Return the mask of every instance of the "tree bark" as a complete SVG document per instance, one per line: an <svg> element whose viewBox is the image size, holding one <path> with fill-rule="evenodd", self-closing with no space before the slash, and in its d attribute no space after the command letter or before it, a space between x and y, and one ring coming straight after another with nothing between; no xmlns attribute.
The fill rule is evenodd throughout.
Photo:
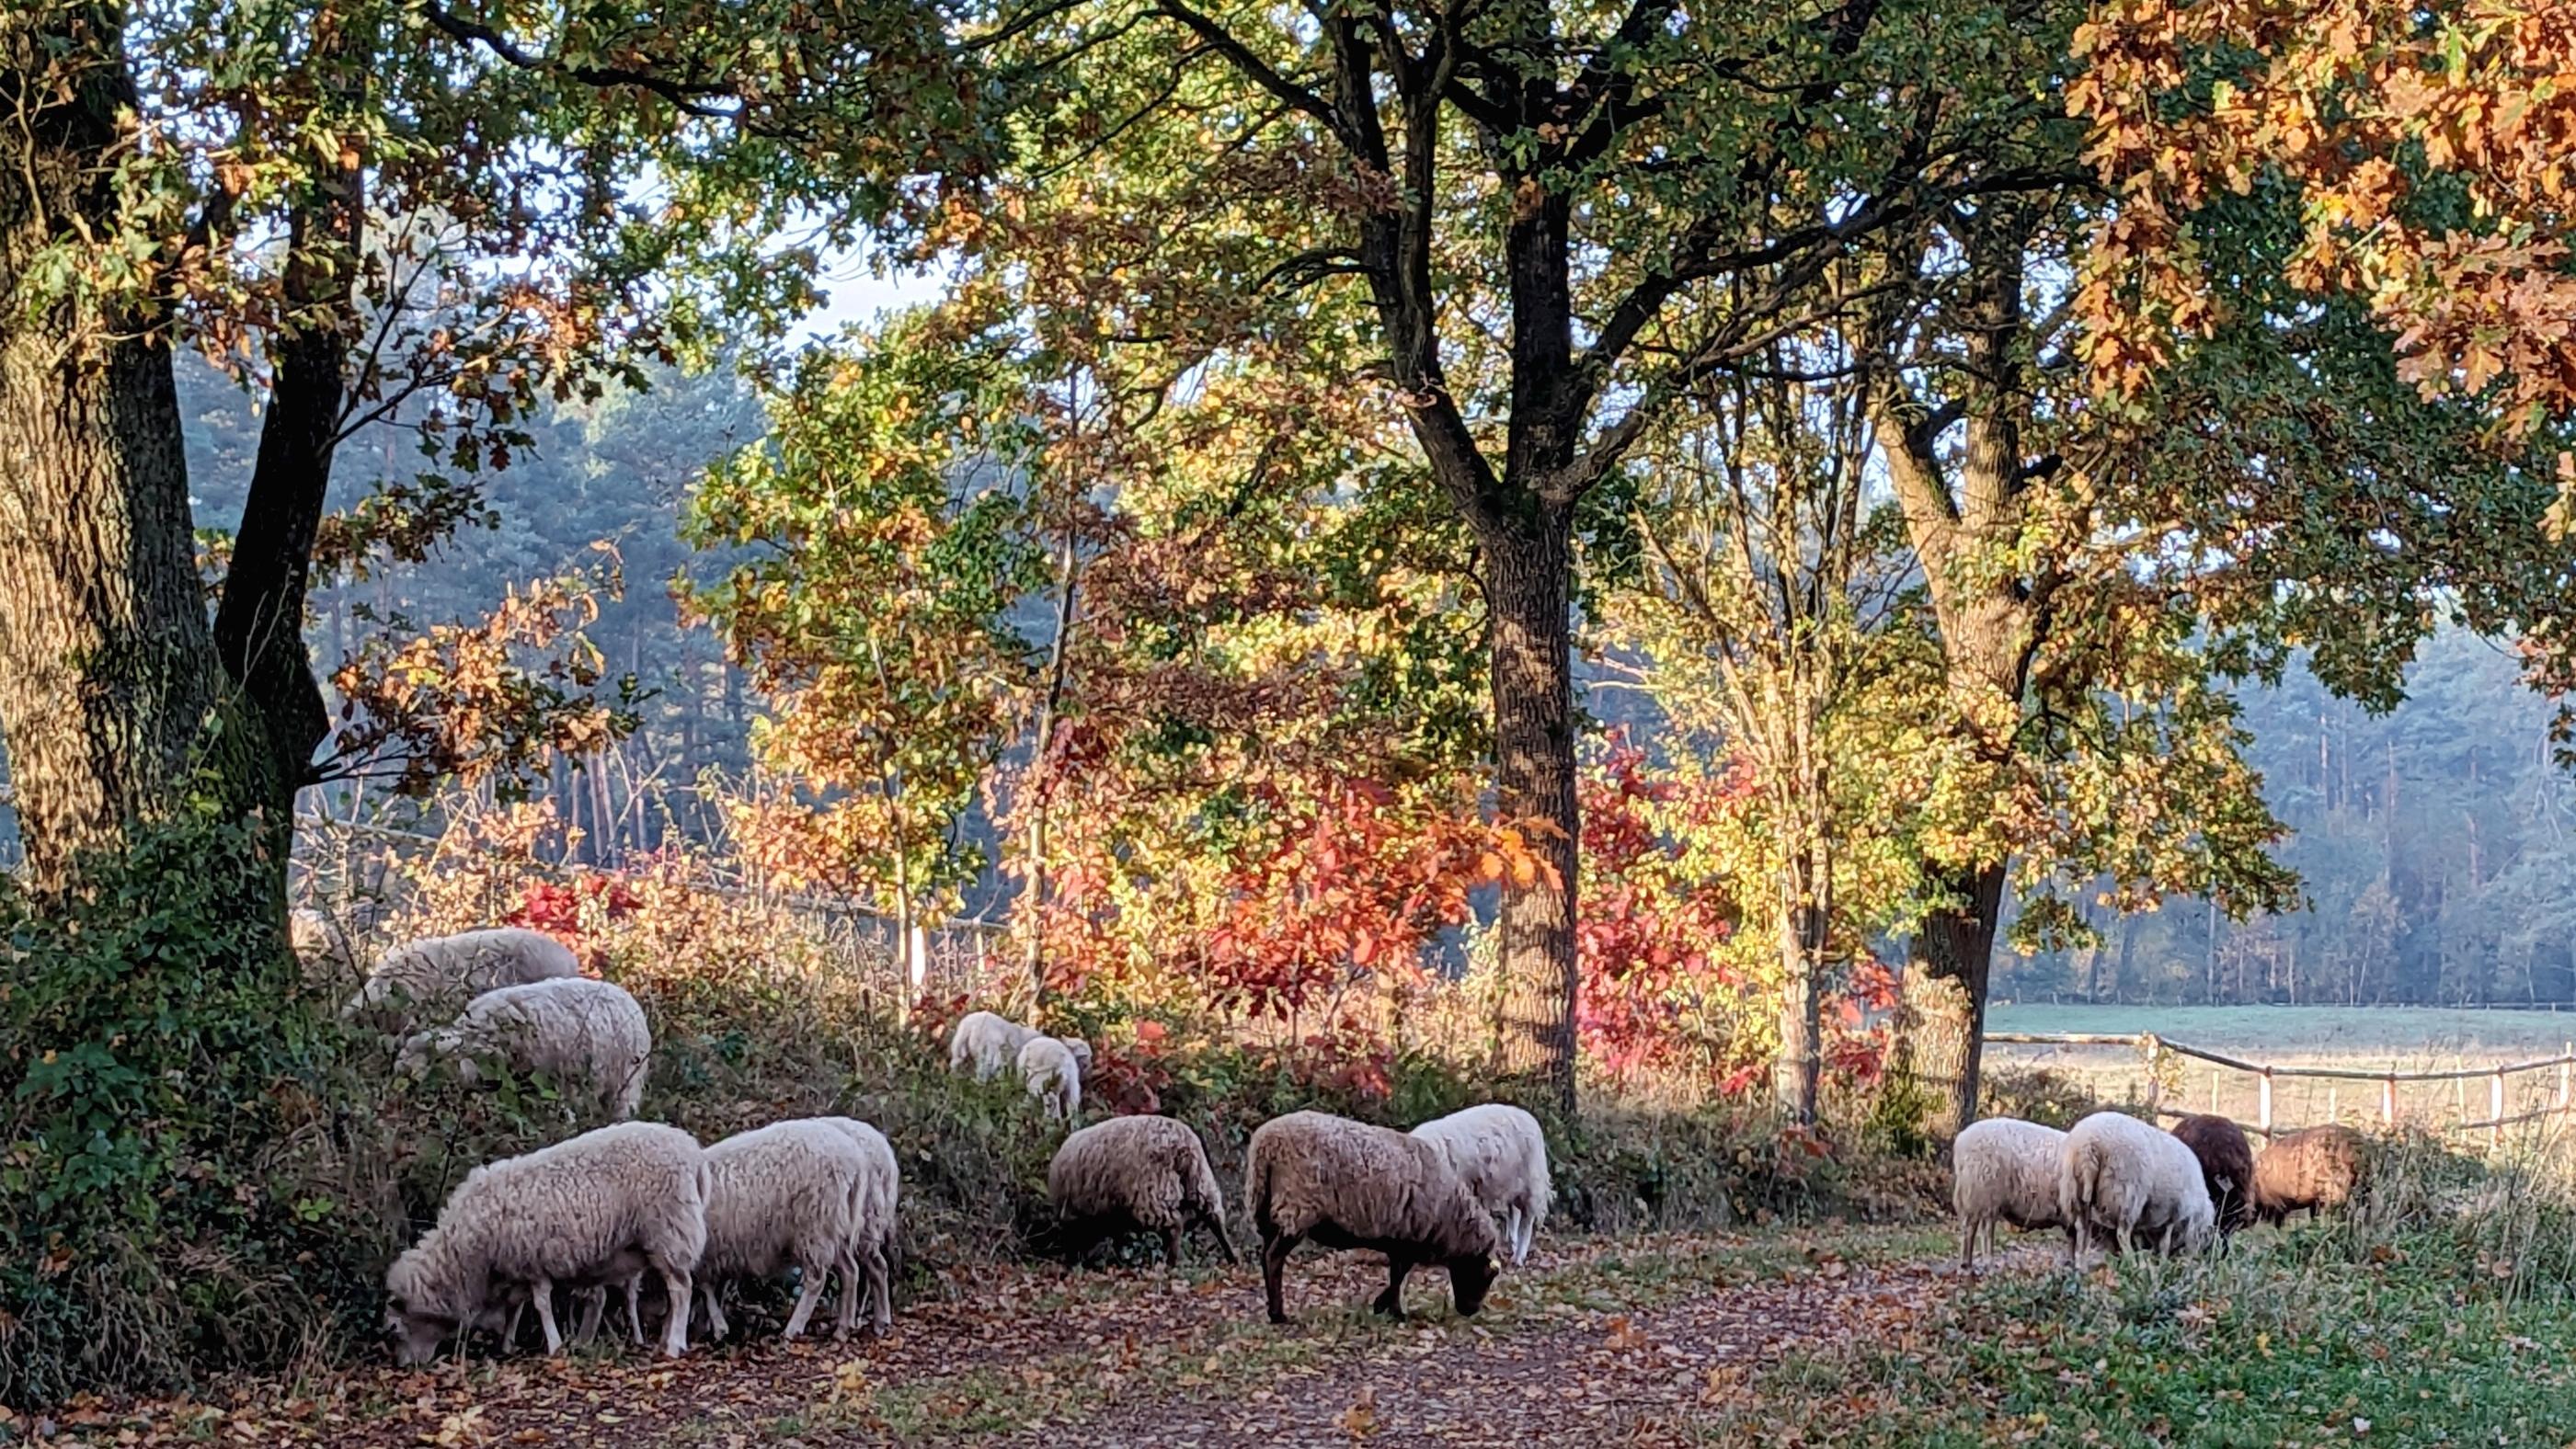
<svg viewBox="0 0 2576 1449"><path fill-rule="evenodd" d="M1568 603L1570 527L1563 512L1537 508L1518 530L1491 530L1483 540L1485 587L1491 630L1491 665L1499 816L1524 829L1543 869L1526 882L1506 878L1501 901L1502 1051L1505 1072L1540 1082L1564 1110L1573 1111L1575 1089L1576 913L1578 818Z"/></svg>
<svg viewBox="0 0 2576 1449"><path fill-rule="evenodd" d="M89 247L123 230L112 175L116 156L136 143L130 121L138 102L123 56L122 12L102 5L52 15L17 55L64 52L51 70L0 69L0 106L15 114L0 160L0 296L12 299L0 322L0 579L0 734L6 741L29 878L43 892L68 885L83 854L120 848L134 824L167 815L189 794L195 769L209 766L220 791L230 792L246 772L233 727L210 736L206 724L226 702L223 673L213 651L196 570L181 428L163 319L151 303L96 317L59 304L29 317L17 309L40 251L60 243Z"/></svg>
<svg viewBox="0 0 2576 1449"><path fill-rule="evenodd" d="M1809 870L1795 865L1780 874L1776 929L1784 972L1780 1024L1781 1045L1774 1067L1775 1096L1784 1110L1799 1124L1813 1124L1818 1116L1821 1073L1821 1014L1822 982L1829 942L1829 912L1819 906L1808 885Z"/></svg>
<svg viewBox="0 0 2576 1449"><path fill-rule="evenodd" d="M2009 865L1999 860L1943 883L1963 904L1929 914L1913 941L1899 1002L1900 1062L1907 1077L1934 1096L1925 1128L1936 1140L1947 1141L1976 1117L1990 962Z"/></svg>

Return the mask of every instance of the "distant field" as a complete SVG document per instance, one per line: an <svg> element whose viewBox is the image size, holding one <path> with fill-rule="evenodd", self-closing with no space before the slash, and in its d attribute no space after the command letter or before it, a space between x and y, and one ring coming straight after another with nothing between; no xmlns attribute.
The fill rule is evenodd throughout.
<svg viewBox="0 0 2576 1449"><path fill-rule="evenodd" d="M2106 1034L2150 1032L2172 1041L2270 1065L2345 1068L2366 1072L2477 1067L2556 1056L2576 1037L2576 1013L2361 1007L2138 1007L2017 1004L1992 1008L1987 1025L1991 1032ZM2081 1078L2107 1099L2136 1100L2145 1096L2145 1071L2138 1052L2123 1048L1997 1045L1989 1048L1988 1060L1999 1066L2042 1066ZM2369 1082L2334 1083L2275 1078L2274 1119L2276 1126L2300 1126L2328 1120L2375 1121L2380 1109L2380 1088ZM2186 1060L2176 1098L2168 1080L2168 1100L2192 1110L2216 1110L2250 1123L2258 1119L2259 1087L2253 1076ZM2489 1084L2475 1080L2462 1084L2400 1084L2397 1106L2401 1120L2448 1123L2487 1116ZM2558 1074L2544 1070L2508 1079L2508 1115L2548 1105L2558 1092Z"/></svg>

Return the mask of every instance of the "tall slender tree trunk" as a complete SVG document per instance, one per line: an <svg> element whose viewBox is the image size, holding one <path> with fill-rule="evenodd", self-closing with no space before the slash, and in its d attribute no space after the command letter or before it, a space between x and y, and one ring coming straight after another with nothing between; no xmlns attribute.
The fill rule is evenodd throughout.
<svg viewBox="0 0 2576 1449"><path fill-rule="evenodd" d="M0 150L0 372L0 664L0 738L5 736L28 876L41 891L65 887L84 853L120 848L133 824L169 814L201 767L228 798L257 773L242 747L256 731L250 720L210 734L206 723L229 702L196 577L180 417L162 319L149 308L89 317L63 305L26 315L21 302L40 253L59 244L90 248L122 231L112 173L117 155L131 147L136 96L123 58L122 10L104 5L51 14L0 63L0 106L13 116Z"/></svg>
<svg viewBox="0 0 2576 1449"><path fill-rule="evenodd" d="M1052 792L1051 757L1056 727L1067 682L1070 637L1075 615L1078 555L1075 533L1068 525L1059 550L1055 630L1050 644L1046 691L1041 701L1028 777L1033 796L1027 843L1028 860L1024 901L1027 920L1024 967L1031 995L1032 1024L1042 1024L1047 1002L1047 991L1043 912L1047 896Z"/></svg>
<svg viewBox="0 0 2576 1449"><path fill-rule="evenodd" d="M1779 875L1776 930L1783 969L1779 1053L1774 1065L1774 1095L1793 1120L1808 1125L1817 1119L1821 1076L1822 986L1829 946L1830 912L1819 893L1813 856L1804 849L1793 852Z"/></svg>
<svg viewBox="0 0 2576 1449"><path fill-rule="evenodd" d="M1500 1021L1505 1072L1541 1082L1563 1108L1572 1111L1575 1091L1576 913L1578 812L1571 680L1569 599L1570 529L1562 511L1538 508L1515 529L1484 531L1484 584L1491 625L1492 677L1498 810L1504 821L1521 823L1544 869L1526 881L1505 879L1501 901L1503 997Z"/></svg>

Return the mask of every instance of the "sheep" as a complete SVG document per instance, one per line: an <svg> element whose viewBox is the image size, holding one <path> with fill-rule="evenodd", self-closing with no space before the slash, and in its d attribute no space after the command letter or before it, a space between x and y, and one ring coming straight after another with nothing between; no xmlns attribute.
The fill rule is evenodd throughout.
<svg viewBox="0 0 2576 1449"><path fill-rule="evenodd" d="M2121 1252L2129 1252L2140 1235L2154 1235L2160 1251L2196 1250L2208 1239L2214 1227L2214 1209L2204 1183L2199 1159L2180 1139L2123 1113L2104 1111L2083 1118L2066 1137L2060 1186L2060 1214L2073 1230L2069 1266L2080 1263L2097 1229L2111 1232Z"/></svg>
<svg viewBox="0 0 2576 1449"><path fill-rule="evenodd" d="M847 1117L832 1116L813 1119L840 1130L858 1144L865 1171L860 1216L843 1265L845 1283L859 1281L855 1274L864 1270L866 1290L874 1303L873 1326L879 1336L891 1331L890 1276L897 1249L900 1172L894 1149L882 1133L870 1124ZM853 1325L859 1296L845 1291L838 1326L845 1335Z"/></svg>
<svg viewBox="0 0 2576 1449"><path fill-rule="evenodd" d="M448 1196L435 1226L388 1268L386 1330L395 1339L397 1360L406 1366L426 1362L447 1335L490 1322L492 1312L518 1291L536 1307L550 1356L564 1351L551 1303L554 1284L622 1281L647 1268L660 1274L673 1307L663 1340L666 1355L683 1355L692 1282L706 1244L710 1169L698 1142L680 1129L649 1123L623 1123L595 1130L539 1151L478 1167Z"/></svg>
<svg viewBox="0 0 2576 1449"><path fill-rule="evenodd" d="M498 988L580 975L579 962L572 950L548 935L520 928L502 927L418 940L385 955L341 1012L343 1021L372 1023L397 1034L410 1031L424 1020L439 1018L483 993Z"/></svg>
<svg viewBox="0 0 2576 1449"><path fill-rule="evenodd" d="M2287 1133L2271 1141L2254 1165L2252 1181L2252 1210L2261 1220L2278 1226L2292 1213L2305 1208L2312 1220L2324 1210L2347 1206L2367 1182L2368 1165L2362 1135L2347 1126L2327 1125Z"/></svg>
<svg viewBox="0 0 2576 1449"><path fill-rule="evenodd" d="M1091 1076L1095 1055L1094 1049L1088 1041L1078 1037L1057 1037L1072 1054L1085 1078Z"/></svg>
<svg viewBox="0 0 2576 1449"><path fill-rule="evenodd" d="M617 1121L631 1117L641 1100L653 1041L643 1010L632 995L614 983L574 977L499 988L476 996L456 1023L416 1033L402 1045L396 1070L410 1074L425 1070L432 1056L456 1060L459 1077L470 1086L480 1078L477 1055L494 1055L522 1073L544 1072L592 1088Z"/></svg>
<svg viewBox="0 0 2576 1449"><path fill-rule="evenodd" d="M308 984L344 981L355 972L355 952L348 935L330 915L314 907L300 907L292 911L289 918L289 943Z"/></svg>
<svg viewBox="0 0 2576 1449"><path fill-rule="evenodd" d="M1176 1266L1183 1232L1194 1223L1204 1223L1216 1238L1227 1263L1240 1261L1225 1222L1225 1209L1217 1181L1197 1134L1188 1125L1164 1116L1129 1116L1115 1118L1072 1133L1052 1157L1047 1177L1049 1198L1066 1225L1066 1239L1079 1251L1111 1233L1134 1228L1160 1234L1165 1261Z"/></svg>
<svg viewBox="0 0 2576 1449"><path fill-rule="evenodd" d="M961 1019L952 1033L950 1045L950 1070L961 1071L971 1064L977 1081L988 1081L1015 1062L1024 1045L1042 1034L1032 1028L1023 1026L988 1011L976 1011Z"/></svg>
<svg viewBox="0 0 2576 1449"><path fill-rule="evenodd" d="M2073 1230L2062 1213L2060 1189L2067 1133L2045 1125L2009 1118L1987 1118L1961 1130L1952 1147L1954 1207L1959 1218L1962 1270L1972 1272L1981 1236L1989 1252L1995 1251L1995 1231L1998 1220L2023 1231L2062 1227Z"/></svg>
<svg viewBox="0 0 2576 1449"><path fill-rule="evenodd" d="M799 1270L801 1287L782 1336L792 1341L803 1332L833 1270L842 1271L844 1322L853 1314L859 1283L855 1270L856 1245L867 1236L875 1164L857 1136L836 1123L815 1119L793 1119L737 1134L705 1149L710 1172L706 1248L697 1273L710 1289L705 1296L713 1337L721 1339L730 1331L721 1306L721 1284L736 1277L772 1277L791 1264Z"/></svg>
<svg viewBox="0 0 2576 1449"><path fill-rule="evenodd" d="M1079 1059L1062 1039L1037 1035L1020 1048L1016 1065L1029 1095L1040 1100L1050 1121L1060 1118L1070 1124L1079 1114L1082 1070Z"/></svg>
<svg viewBox="0 0 2576 1449"><path fill-rule="evenodd" d="M1262 1265L1269 1322L1286 1323L1282 1282L1285 1260L1298 1242L1310 1238L1326 1248L1384 1251L1390 1272L1388 1287L1371 1305L1387 1317L1403 1319L1402 1285L1417 1264L1436 1264L1447 1271L1457 1312L1469 1316L1480 1310L1498 1270L1499 1239L1492 1219L1434 1144L1408 1134L1318 1112L1301 1111L1273 1119L1254 1132L1248 1152L1244 1198L1263 1243Z"/></svg>
<svg viewBox="0 0 2576 1449"><path fill-rule="evenodd" d="M1550 1176L1545 1138L1537 1120L1524 1109L1504 1104L1483 1104L1416 1126L1413 1135L1436 1144L1473 1194L1489 1211L1505 1213L1511 1265L1523 1265L1531 1241L1550 1204Z"/></svg>
<svg viewBox="0 0 2576 1449"><path fill-rule="evenodd" d="M2225 1116L2202 1114L2183 1117L2169 1131L2191 1149L2201 1165L2205 1186L2213 1203L2222 1246L2229 1235L2253 1222L2254 1157L2243 1129Z"/></svg>

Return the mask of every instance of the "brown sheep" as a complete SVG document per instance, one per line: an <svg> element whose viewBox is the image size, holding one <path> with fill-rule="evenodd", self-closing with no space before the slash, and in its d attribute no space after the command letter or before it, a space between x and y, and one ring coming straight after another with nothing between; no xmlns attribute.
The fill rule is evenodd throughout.
<svg viewBox="0 0 2576 1449"><path fill-rule="evenodd" d="M2255 1166L2252 1150L2244 1131L2228 1117L2204 1114L2184 1117L2171 1128L2172 1134L2189 1146L2201 1165L2207 1189L2216 1210L2221 1238L2253 1223Z"/></svg>
<svg viewBox="0 0 2576 1449"><path fill-rule="evenodd" d="M2367 1164L2362 1136L2348 1126L2327 1125L2285 1134L2273 1140L2257 1160L2254 1176L2254 1211L2263 1221L2279 1225L2291 1213L2305 1208L2313 1219L2326 1209L2346 1206L2366 1182Z"/></svg>
<svg viewBox="0 0 2576 1449"><path fill-rule="evenodd" d="M1117 1117L1071 1134L1051 1161L1048 1176L1049 1197L1061 1217L1060 1238L1077 1255L1107 1236L1133 1229L1159 1234L1166 1263L1177 1265L1183 1230L1198 1223L1209 1227L1229 1264L1237 1260L1216 1178L1197 1134L1185 1123L1159 1115Z"/></svg>
<svg viewBox="0 0 2576 1449"><path fill-rule="evenodd" d="M1431 1263L1447 1270L1457 1311L1465 1316L1479 1312L1497 1271L1498 1236L1492 1219L1434 1144L1406 1133L1303 1110L1273 1119L1254 1132L1248 1151L1245 1199L1263 1242L1263 1269L1269 1321L1285 1324L1282 1278L1285 1260L1298 1242L1310 1238L1326 1248L1378 1250L1387 1254L1391 1280L1372 1305L1379 1313L1402 1320L1401 1288L1412 1267Z"/></svg>

